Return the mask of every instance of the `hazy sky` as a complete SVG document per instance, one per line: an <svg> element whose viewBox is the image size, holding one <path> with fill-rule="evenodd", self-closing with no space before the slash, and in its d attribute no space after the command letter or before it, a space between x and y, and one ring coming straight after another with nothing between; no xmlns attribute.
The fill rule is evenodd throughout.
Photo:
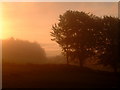
<svg viewBox="0 0 120 90"><path fill-rule="evenodd" d="M59 15L64 13L67 10L77 10L81 11L90 12L98 16L109 15L114 16L118 16L118 3L109 2L103 3L99 2L93 3L84 3L82 2L78 3L68 2L70 3L65 2L61 3L46 2L42 3L44 2L18 2L14 3L10 2L5 2L7 3L2 3L3 14L3 18L2 22L4 23L3 32L3 38L7 38L12 37L24 40L35 41L39 42L42 47L44 48L47 53L48 56L56 55L60 53L60 49L58 45L55 42L51 41L51 38L53 37L50 36L51 26L57 22L58 22L59 16Z"/></svg>

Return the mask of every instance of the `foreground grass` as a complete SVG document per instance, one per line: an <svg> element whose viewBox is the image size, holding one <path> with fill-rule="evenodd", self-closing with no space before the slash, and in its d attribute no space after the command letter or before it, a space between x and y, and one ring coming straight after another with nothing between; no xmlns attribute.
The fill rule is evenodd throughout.
<svg viewBox="0 0 120 90"><path fill-rule="evenodd" d="M39 65L29 64L24 65L12 64L5 64L4 62L3 67L3 88L84 88L89 87L87 88L96 87L107 87L116 88L118 83L118 77L113 73L109 72L105 72L92 70L87 68L81 69L79 67L75 66L68 65L62 64L58 65L52 64Z"/></svg>

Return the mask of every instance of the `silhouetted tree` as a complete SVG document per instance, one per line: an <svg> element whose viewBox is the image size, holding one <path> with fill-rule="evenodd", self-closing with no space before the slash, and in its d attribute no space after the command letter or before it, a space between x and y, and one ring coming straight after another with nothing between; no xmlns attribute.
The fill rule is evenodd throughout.
<svg viewBox="0 0 120 90"><path fill-rule="evenodd" d="M120 59L118 53L119 55L119 50L118 46L119 48L120 38L120 29L119 31L120 25L120 20L117 18L109 16L104 16L102 19L102 26L103 24L102 28L99 33L99 37L96 38L99 38L99 45L96 46L100 48L99 51L101 51L101 54L99 54L100 61L98 62L106 66L107 65L111 65L109 66L113 67L113 68L116 73L117 69L117 68L120 63Z"/></svg>
<svg viewBox="0 0 120 90"><path fill-rule="evenodd" d="M120 50L119 50L118 46L120 42L120 29L119 31L120 25L120 19L113 17L110 16L98 17L92 14L87 13L83 12L67 10L64 14L59 16L59 20L58 24L55 24L52 28L51 36L55 37L52 40L57 42L60 46L67 57L67 63L69 63L69 59L72 59L72 61L77 58L78 60L79 58L80 66L83 67L85 59L91 56L95 56L100 58L99 62L97 63L100 63L104 65L109 65L113 67L116 72L117 68L117 67L120 62L118 54Z"/></svg>
<svg viewBox="0 0 120 90"><path fill-rule="evenodd" d="M67 10L69 11L67 11L62 15L60 15L59 19L59 23L54 25L53 27L52 25L52 29L51 36L55 37L52 40L57 42L65 53L67 57L67 64L68 62L69 64L68 60L69 61L68 59L74 57L73 60L76 58L79 59L80 65L82 68L83 66L84 60L90 56L90 55L94 53L90 52L93 51L93 47L92 47L94 43L93 44L93 40L91 43L91 41L94 37L92 33L95 33L93 32L95 20L93 19L99 19L99 18L91 14L83 12L75 11Z"/></svg>

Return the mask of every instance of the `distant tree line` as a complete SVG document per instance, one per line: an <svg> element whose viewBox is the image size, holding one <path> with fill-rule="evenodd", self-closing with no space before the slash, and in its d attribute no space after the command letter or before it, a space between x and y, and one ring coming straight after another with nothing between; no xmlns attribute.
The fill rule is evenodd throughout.
<svg viewBox="0 0 120 90"><path fill-rule="evenodd" d="M99 17L89 13L76 11L69 10L64 13L64 14L59 16L59 22L56 24L52 26L51 36L54 37L52 40L58 43L62 49L63 52L66 57L67 61L67 63L68 65L70 61L75 61L73 60L78 59L79 61L80 67L83 67L86 59L93 56L98 57L99 59L98 63L101 64L108 66L107 65L111 66L116 72L117 70L117 69L120 64L120 56L118 55L120 50L119 46L118 46L120 43L120 19L117 17L107 16Z"/></svg>
<svg viewBox="0 0 120 90"><path fill-rule="evenodd" d="M41 48L41 46L36 42L31 42L17 39L11 38L10 39L4 40L2 42L2 56L3 62L8 63L30 63L37 64L44 63L46 60L47 59L46 54L43 48Z"/></svg>

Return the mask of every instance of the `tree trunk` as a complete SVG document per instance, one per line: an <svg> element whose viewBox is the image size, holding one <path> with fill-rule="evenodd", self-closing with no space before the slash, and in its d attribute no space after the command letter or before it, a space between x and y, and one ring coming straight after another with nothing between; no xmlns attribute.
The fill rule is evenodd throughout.
<svg viewBox="0 0 120 90"><path fill-rule="evenodd" d="M67 65L69 65L68 54L68 50L66 56L67 61Z"/></svg>

